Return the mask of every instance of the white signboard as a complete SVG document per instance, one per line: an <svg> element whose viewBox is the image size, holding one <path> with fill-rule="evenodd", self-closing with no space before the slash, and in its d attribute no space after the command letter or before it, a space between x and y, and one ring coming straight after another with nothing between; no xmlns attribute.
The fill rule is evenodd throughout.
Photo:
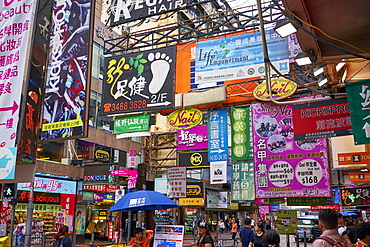
<svg viewBox="0 0 370 247"><path fill-rule="evenodd" d="M154 238L154 242L153 246L177 247L182 247L183 245L184 230L184 226L182 225L156 225Z"/></svg>
<svg viewBox="0 0 370 247"><path fill-rule="evenodd" d="M168 186L168 195L166 195L170 198L181 198L186 197L186 167L170 167L172 168L168 168L167 172Z"/></svg>
<svg viewBox="0 0 370 247"><path fill-rule="evenodd" d="M227 183L227 161L218 161L216 162L210 162L210 183L213 184L218 184Z"/></svg>

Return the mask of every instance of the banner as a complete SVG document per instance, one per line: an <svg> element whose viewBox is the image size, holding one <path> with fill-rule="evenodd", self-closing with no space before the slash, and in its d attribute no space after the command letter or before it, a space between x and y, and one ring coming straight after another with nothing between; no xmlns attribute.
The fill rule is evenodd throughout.
<svg viewBox="0 0 370 247"><path fill-rule="evenodd" d="M19 108L22 104L21 97L24 83L25 74L30 56L30 36L33 31L33 27L36 4L36 1L31 1L21 0L19 1L5 1L1 6L0 38L1 44L0 81L0 115L1 141L0 145L1 149L14 148L16 144L19 120Z"/></svg>
<svg viewBox="0 0 370 247"><path fill-rule="evenodd" d="M91 63L88 56L91 51L90 47L92 42L89 38L90 30L90 16L94 17L94 13L92 13L90 8L91 4L90 0L86 0L82 4L76 1L59 0L54 3L52 27L52 32L50 35L50 48L49 61L47 70L45 95L43 105L43 115L41 140L47 140L73 138L84 136L86 131L84 125L87 115L85 103L90 93L89 88L90 80L88 75L91 67Z"/></svg>
<svg viewBox="0 0 370 247"><path fill-rule="evenodd" d="M232 202L248 201L252 201L255 199L254 192L254 162L233 162L232 166L232 170L231 193L231 198Z"/></svg>
<svg viewBox="0 0 370 247"><path fill-rule="evenodd" d="M210 162L210 184L220 184L227 183L227 161L219 161L215 162Z"/></svg>
<svg viewBox="0 0 370 247"><path fill-rule="evenodd" d="M184 130L178 130L177 135L177 146L179 151L188 150L200 149L204 149L208 148L208 130L207 126L197 126L190 129Z"/></svg>
<svg viewBox="0 0 370 247"><path fill-rule="evenodd" d="M176 54L176 46L171 46L154 50L150 50L141 52L109 57L105 59L105 71L103 84L102 101L102 114L112 114L132 112L161 110L173 108L174 104L174 71L176 64L175 60Z"/></svg>
<svg viewBox="0 0 370 247"><path fill-rule="evenodd" d="M253 154L252 150L253 150L252 144L251 125L250 123L252 122L250 111L250 107L233 107L231 117L231 132L232 138L231 149L232 161L247 160L253 160Z"/></svg>
<svg viewBox="0 0 370 247"><path fill-rule="evenodd" d="M254 33L199 42L197 42L196 47L195 79L195 83L199 85L198 89L210 87L220 86L220 82L229 80L242 79L263 76L265 72L261 38L261 33ZM288 39L280 37L273 29L266 31L266 37L270 59L277 69L283 74L289 73L289 62Z"/></svg>
<svg viewBox="0 0 370 247"><path fill-rule="evenodd" d="M255 174L256 198L297 197L331 197L330 180L330 174L328 166L327 153L327 145L325 139L319 139L299 141L294 142L294 132L292 122L292 105L278 105L270 103L252 103L253 123L253 138L254 148Z"/></svg>
<svg viewBox="0 0 370 247"><path fill-rule="evenodd" d="M208 146L208 161L228 161L228 133L227 118L228 112L227 114L227 109L221 109L219 110L214 110L209 112L208 123L208 135L209 139Z"/></svg>

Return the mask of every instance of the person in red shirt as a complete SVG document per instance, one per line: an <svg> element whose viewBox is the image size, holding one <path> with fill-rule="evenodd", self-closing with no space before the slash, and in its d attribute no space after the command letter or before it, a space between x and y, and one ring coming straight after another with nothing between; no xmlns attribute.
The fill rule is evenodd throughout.
<svg viewBox="0 0 370 247"><path fill-rule="evenodd" d="M130 242L126 245L129 247L150 247L149 240L147 237L143 237L143 229L141 228L136 228L134 231L134 233L136 237L132 238Z"/></svg>

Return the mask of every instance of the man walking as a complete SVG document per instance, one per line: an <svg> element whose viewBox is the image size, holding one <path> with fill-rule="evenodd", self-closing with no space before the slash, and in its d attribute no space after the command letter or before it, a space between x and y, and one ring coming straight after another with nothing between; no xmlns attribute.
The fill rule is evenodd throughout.
<svg viewBox="0 0 370 247"><path fill-rule="evenodd" d="M319 216L319 226L322 232L322 235L315 240L312 245L312 247L333 247L334 244L338 242L342 243L344 244L341 245L346 246L346 239L338 234L337 230L338 222L338 217L337 212L331 209L324 209L319 212L318 218Z"/></svg>
<svg viewBox="0 0 370 247"><path fill-rule="evenodd" d="M250 243L252 240L253 234L254 234L252 230L250 229L251 225L251 220L250 218L246 218L244 221L245 226L240 232L240 238L242 243L242 247L248 247Z"/></svg>
<svg viewBox="0 0 370 247"><path fill-rule="evenodd" d="M357 238L359 239L358 244L357 246L368 247L369 247L370 243L370 222L365 222L361 223L356 226L356 230Z"/></svg>

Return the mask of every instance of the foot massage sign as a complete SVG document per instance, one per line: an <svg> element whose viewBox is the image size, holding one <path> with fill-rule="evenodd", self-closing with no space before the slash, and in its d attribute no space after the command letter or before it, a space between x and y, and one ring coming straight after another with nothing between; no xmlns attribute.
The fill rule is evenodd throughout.
<svg viewBox="0 0 370 247"><path fill-rule="evenodd" d="M298 141L294 141L294 134L292 118L292 105L278 105L270 103L256 103L252 104L253 124L254 157L255 165L255 198L299 197L330 197L331 194L327 154L327 145L325 139L317 139Z"/></svg>
<svg viewBox="0 0 370 247"><path fill-rule="evenodd" d="M102 110L103 114L121 113L158 110L173 108L174 100L174 77L176 46L159 49L110 57L105 59L105 71L103 87Z"/></svg>

